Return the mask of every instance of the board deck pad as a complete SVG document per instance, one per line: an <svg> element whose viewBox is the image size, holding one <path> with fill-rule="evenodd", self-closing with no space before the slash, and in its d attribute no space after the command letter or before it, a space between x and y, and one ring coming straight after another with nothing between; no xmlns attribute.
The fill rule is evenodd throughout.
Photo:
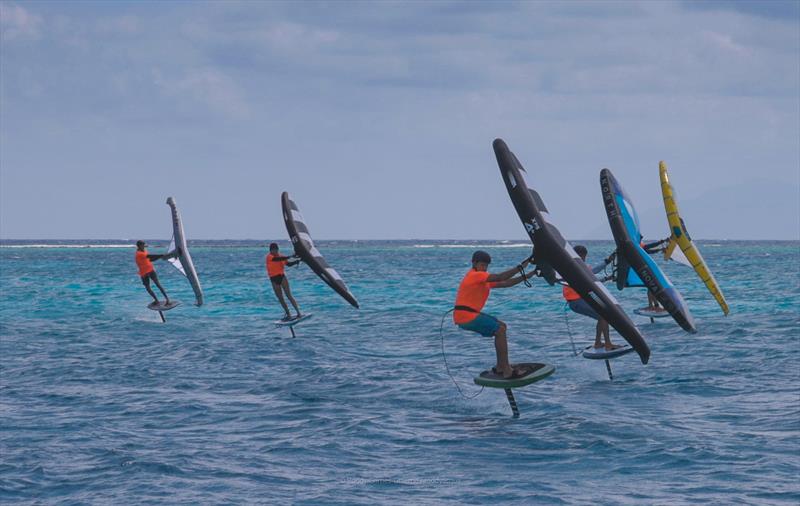
<svg viewBox="0 0 800 506"><path fill-rule="evenodd" d="M642 308L634 309L633 313L643 317L656 318L661 318L670 316L669 312L663 309L659 310L654 310L646 307Z"/></svg>
<svg viewBox="0 0 800 506"><path fill-rule="evenodd" d="M172 300L169 304L165 304L162 302L154 302L150 303L147 307L152 310L157 311L167 311L172 309L176 307L181 304L180 301Z"/></svg>
<svg viewBox="0 0 800 506"><path fill-rule="evenodd" d="M286 321L281 320L277 320L273 323L277 326L286 326L290 327L295 325L312 317L313 313L307 313L300 316L300 318L294 318L290 320Z"/></svg>
<svg viewBox="0 0 800 506"><path fill-rule="evenodd" d="M623 347L612 350L607 350L603 347L599 348L595 348L591 345L583 349L582 356L587 359L599 360L603 359L606 360L622 356L634 351L629 345L624 345Z"/></svg>
<svg viewBox="0 0 800 506"><path fill-rule="evenodd" d="M494 373L491 369L481 372L480 375L474 378L474 383L481 386L493 388L516 388L528 385L543 379L549 376L555 371L555 366L541 363L521 363L512 365L517 369L525 369L525 375L511 379L504 379L501 374Z"/></svg>

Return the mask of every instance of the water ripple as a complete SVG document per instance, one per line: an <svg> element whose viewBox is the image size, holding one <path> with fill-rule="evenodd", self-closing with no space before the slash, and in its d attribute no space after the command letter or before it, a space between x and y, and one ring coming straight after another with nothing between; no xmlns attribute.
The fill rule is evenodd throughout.
<svg viewBox="0 0 800 506"><path fill-rule="evenodd" d="M471 401L460 397L442 363L439 322L467 265L470 248L414 247L420 243L353 243L344 241L322 246L364 306L357 312L340 301L306 269L289 270L294 293L314 318L297 327L298 338L270 323L280 315L262 272L263 251L245 244L194 247L193 255L204 280L209 305L199 308L187 304L169 313L166 325L143 306L148 302L132 267L131 251L123 248L0 248L0 456L0 501L18 503L176 503L419 504L507 502L518 504L798 504L800 500L800 373L794 353L800 343L800 257L797 243L727 243L703 250L732 306L726 319L692 272L674 265L665 266L695 313L699 334L687 335L671 321L637 320L653 351L651 364L643 367L632 355L614 362L615 381L609 383L603 364L572 357L570 338L580 347L589 341L592 323L564 312L559 290L536 280L534 287L495 291L487 308L508 323L512 359L552 362L558 370L549 380L515 391L523 417L513 420L502 391L487 389ZM443 328L448 363L456 380L469 395L479 392L471 378L494 361L491 341L459 331L447 322ZM165 265L158 265L160 275L175 298L191 301L189 286ZM500 247L492 250L497 266L512 265L524 256L524 248ZM615 292L628 311L644 303L641 291ZM612 246L598 241L589 248L597 259Z"/></svg>

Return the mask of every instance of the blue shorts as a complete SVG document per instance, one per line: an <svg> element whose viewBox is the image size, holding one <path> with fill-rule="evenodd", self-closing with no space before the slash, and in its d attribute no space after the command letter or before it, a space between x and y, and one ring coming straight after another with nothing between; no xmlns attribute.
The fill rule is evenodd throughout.
<svg viewBox="0 0 800 506"><path fill-rule="evenodd" d="M592 307L588 305L586 301L582 299L576 299L568 302L570 309L576 313L589 317L596 320L600 320L600 317Z"/></svg>
<svg viewBox="0 0 800 506"><path fill-rule="evenodd" d="M464 324L457 325L462 329L478 333L486 337L492 337L499 330L501 325L498 319L490 315L483 313L479 313L476 318L471 321Z"/></svg>

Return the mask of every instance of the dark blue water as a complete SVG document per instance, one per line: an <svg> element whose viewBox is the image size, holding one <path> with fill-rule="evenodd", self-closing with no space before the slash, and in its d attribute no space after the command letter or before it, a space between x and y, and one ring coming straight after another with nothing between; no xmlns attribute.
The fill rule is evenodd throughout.
<svg viewBox="0 0 800 506"><path fill-rule="evenodd" d="M508 322L512 361L545 361L558 367L549 379L515 391L523 416L514 420L502 391L487 389L471 401L461 397L445 371L439 334L441 314L451 306L474 243L401 242L323 242L319 246L359 299L363 309L352 309L304 267L287 271L298 302L315 316L297 327L297 339L271 322L282 315L264 275L264 249L252 243L196 243L191 250L205 289L207 306L193 307L190 286L169 264L155 264L171 296L185 302L160 322L137 278L132 248L66 248L0 247L0 501L7 503L267 503L412 504L505 502L523 504L794 504L800 502L800 371L797 355L800 323L800 245L796 242L706 242L699 245L731 304L726 318L691 269L661 262L695 314L699 332L689 336L670 320L654 323L634 316L654 353L646 367L632 354L613 362L615 381L609 382L603 364L571 356L570 331L577 346L589 344L592 322L564 312L559 289L541 282L493 292L486 309ZM492 341L457 330L446 320L444 334L451 371L468 395L478 393L471 377L494 362ZM526 258L529 249L512 243L488 243L497 270ZM641 288L615 293L628 312L646 303ZM610 253L611 243L589 242L590 261Z"/></svg>

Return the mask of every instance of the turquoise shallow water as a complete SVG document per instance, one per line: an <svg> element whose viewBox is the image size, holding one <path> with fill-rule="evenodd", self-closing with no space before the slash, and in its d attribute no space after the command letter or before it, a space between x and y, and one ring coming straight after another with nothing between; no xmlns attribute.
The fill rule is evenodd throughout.
<svg viewBox="0 0 800 506"><path fill-rule="evenodd" d="M363 309L352 309L304 267L287 271L297 299L315 317L297 327L297 339L270 323L281 314L263 274L264 250L254 243L195 243L191 251L205 287L207 306L193 307L188 283L168 264L155 264L171 297L186 301L161 324L136 276L132 247L61 248L0 247L0 501L19 503L217 503L292 502L300 504L450 503L579 504L797 504L800 500L800 367L797 360L800 320L800 245L796 242L701 242L701 248L729 300L732 315L725 317L692 271L672 263L664 266L693 311L700 332L689 336L669 319L654 324L634 315L653 352L647 367L632 354L613 362L615 381L609 382L602 364L572 356L567 322L577 345L588 343L593 324L572 314L566 321L559 289L542 283L494 291L486 308L508 322L512 360L550 362L558 368L551 378L515 392L523 416L514 420L501 390L485 390L471 401L461 397L445 371L438 329L477 243L494 254L496 270L514 264L528 255L527 247L505 242L404 242L322 242L319 246L359 299ZM457 330L447 320L444 333L450 370L468 394L478 393L471 378L494 361L492 342ZM629 313L646 301L642 290L612 291ZM610 242L588 242L591 259L599 259L611 250Z"/></svg>

